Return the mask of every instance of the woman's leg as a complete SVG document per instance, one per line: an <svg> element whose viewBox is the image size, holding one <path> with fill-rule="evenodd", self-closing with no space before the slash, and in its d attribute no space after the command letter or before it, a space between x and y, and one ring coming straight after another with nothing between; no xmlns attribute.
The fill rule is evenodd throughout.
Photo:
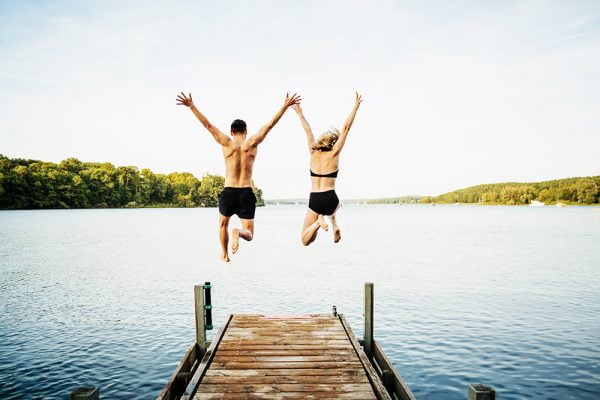
<svg viewBox="0 0 600 400"><path fill-rule="evenodd" d="M336 209L332 215L328 216L332 224L334 236L334 242L337 243L341 240L341 232L338 224L337 223L336 213L337 211L340 207L339 203Z"/></svg>
<svg viewBox="0 0 600 400"><path fill-rule="evenodd" d="M309 209L307 212L302 230L301 237L302 242L304 246L307 246L315 240L319 228L328 229L328 227L325 223L322 215L317 214Z"/></svg>

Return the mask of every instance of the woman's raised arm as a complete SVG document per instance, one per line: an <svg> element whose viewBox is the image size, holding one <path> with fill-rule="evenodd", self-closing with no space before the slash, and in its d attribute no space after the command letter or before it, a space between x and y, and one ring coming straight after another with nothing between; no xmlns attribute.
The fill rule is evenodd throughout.
<svg viewBox="0 0 600 400"><path fill-rule="evenodd" d="M342 149L344 145L349 131L352 125L358 109L363 99L361 95L357 92L355 92L355 103L353 108L350 114L347 118L343 125L340 136L336 143L334 145L332 151L339 153Z"/></svg>
<svg viewBox="0 0 600 400"><path fill-rule="evenodd" d="M310 126L306 120L303 114L300 104L294 104L296 105L292 105L292 107L298 116L304 129L306 133L308 143L309 151L313 152L313 148L315 144L315 140Z"/></svg>

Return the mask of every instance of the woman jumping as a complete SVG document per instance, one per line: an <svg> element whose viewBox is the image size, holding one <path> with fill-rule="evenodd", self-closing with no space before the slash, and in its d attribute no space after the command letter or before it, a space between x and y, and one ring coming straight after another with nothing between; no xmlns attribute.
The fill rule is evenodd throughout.
<svg viewBox="0 0 600 400"><path fill-rule="evenodd" d="M302 230L301 238L303 245L307 246L314 241L320 227L327 232L328 228L323 216L328 216L332 224L335 244L340 241L341 235L335 214L340 205L339 200L335 192L335 183L338 172L339 156L355 117L357 111L362 101L362 96L356 92L355 103L353 109L343 125L341 132L334 128L324 133L316 142L312 131L302 112L300 105L295 103L292 107L296 112L307 135L308 145L311 156L310 165L310 171L312 186L309 201L309 208L307 212Z"/></svg>

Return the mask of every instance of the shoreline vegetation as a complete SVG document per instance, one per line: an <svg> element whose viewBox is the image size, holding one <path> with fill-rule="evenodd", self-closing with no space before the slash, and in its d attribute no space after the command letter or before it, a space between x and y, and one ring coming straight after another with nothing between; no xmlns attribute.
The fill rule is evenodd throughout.
<svg viewBox="0 0 600 400"><path fill-rule="evenodd" d="M454 191L437 196L424 196L419 199L420 203L428 203L451 204L455 203L497 205L529 205L535 201L547 204L556 205L560 203L564 205L597 205L600 201L600 176L590 176L586 177L576 177L538 182L523 183L512 182L478 185Z"/></svg>
<svg viewBox="0 0 600 400"><path fill-rule="evenodd" d="M206 174L200 179L187 172L175 172L167 174L157 174L146 168L140 170L133 166L116 166L107 162L83 162L75 158L69 158L57 163L17 158L11 159L0 154L0 209L70 209L93 208L190 207L217 207L218 197L224 186L223 176ZM257 199L257 206L263 206L262 190L252 185Z"/></svg>
<svg viewBox="0 0 600 400"><path fill-rule="evenodd" d="M374 199L343 199L342 202L346 204L457 204L500 205L530 205L534 202L539 202L549 205L600 205L600 176L589 176L587 177L577 177L546 181L525 183L513 182L477 185L436 196L420 196L416 195ZM282 199L276 200L268 199L264 202L269 205L273 204L284 205L307 204L307 199Z"/></svg>
<svg viewBox="0 0 600 400"><path fill-rule="evenodd" d="M11 159L0 154L0 209L58 209L99 208L165 208L218 207L218 197L224 186L224 178L218 175L206 174L200 179L187 172L175 172L167 174L157 174L146 168L140 170L133 166L116 166L107 162L83 162L75 158L69 158L57 163L17 158ZM549 205L600 205L600 176L589 176L528 183L510 182L478 185L435 196L414 195L373 199L342 199L343 204L457 204L504 205L530 205L534 200ZM308 204L308 199L263 199L262 190L252 184L257 200L257 206Z"/></svg>

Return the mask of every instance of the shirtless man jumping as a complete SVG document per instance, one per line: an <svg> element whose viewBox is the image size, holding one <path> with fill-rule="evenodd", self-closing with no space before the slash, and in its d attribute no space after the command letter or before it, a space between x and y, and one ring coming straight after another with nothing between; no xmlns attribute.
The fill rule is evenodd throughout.
<svg viewBox="0 0 600 400"><path fill-rule="evenodd" d="M287 93L283 105L269 122L265 125L254 135L246 139L247 133L246 124L243 120L235 119L231 125L231 138L212 125L208 120L195 106L192 99L191 93L187 96L182 92L177 98L177 104L187 106L221 146L225 162L226 171L225 186L219 197L220 228L219 235L222 251L221 260L229 263L228 245L229 239L228 226L231 216L235 214L241 219L241 229L233 228L231 250L234 255L238 249L240 237L248 241L253 239L255 208L256 198L252 189L252 172L258 146L283 115L287 108L300 102L300 97L295 94L290 97Z"/></svg>

